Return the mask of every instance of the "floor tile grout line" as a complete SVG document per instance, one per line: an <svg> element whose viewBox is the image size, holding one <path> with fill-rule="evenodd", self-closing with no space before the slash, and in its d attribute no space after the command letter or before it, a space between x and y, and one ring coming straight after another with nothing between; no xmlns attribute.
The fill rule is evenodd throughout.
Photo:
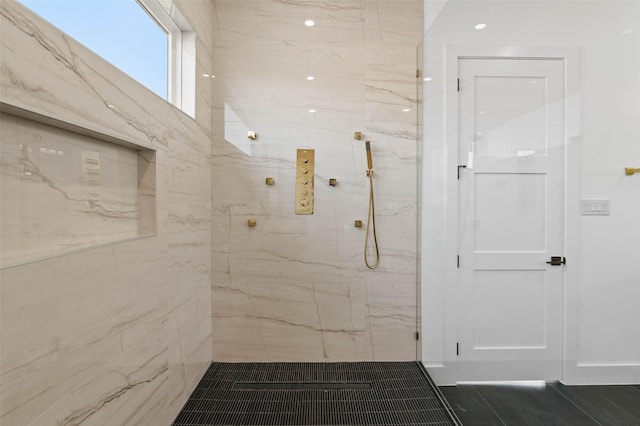
<svg viewBox="0 0 640 426"><path fill-rule="evenodd" d="M601 426L603 425L599 422L580 406L566 395L554 386L550 385L547 386L549 387L559 394L586 415L598 425Z"/></svg>
<svg viewBox="0 0 640 426"><path fill-rule="evenodd" d="M482 400L497 417L501 422L504 426L507 426L507 424L497 412L491 405L484 397L477 388L478 387L471 385L474 390Z"/></svg>

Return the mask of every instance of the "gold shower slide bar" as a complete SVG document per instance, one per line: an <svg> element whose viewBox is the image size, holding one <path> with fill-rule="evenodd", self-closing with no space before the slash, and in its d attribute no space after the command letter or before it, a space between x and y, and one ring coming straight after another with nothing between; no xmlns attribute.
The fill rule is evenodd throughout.
<svg viewBox="0 0 640 426"><path fill-rule="evenodd" d="M629 175L633 175L637 173L640 174L640 168L632 168L629 167L625 168L625 174L631 176Z"/></svg>

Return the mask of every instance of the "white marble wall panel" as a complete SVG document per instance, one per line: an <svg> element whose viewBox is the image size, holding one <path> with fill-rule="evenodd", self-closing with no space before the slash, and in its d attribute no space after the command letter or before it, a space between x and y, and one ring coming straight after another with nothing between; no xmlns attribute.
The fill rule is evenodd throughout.
<svg viewBox="0 0 640 426"><path fill-rule="evenodd" d="M212 79L198 78L195 121L13 1L1 1L1 102L156 151L154 169L139 170L144 196L155 196L156 236L101 247L0 270L0 423L9 425L134 424L170 424L211 361L210 249L211 245L211 185L210 154ZM211 71L212 31L207 19L214 13L210 2L175 1L197 32L197 76ZM7 229L2 223L3 244ZM147 206L139 211L150 214Z"/></svg>
<svg viewBox="0 0 640 426"><path fill-rule="evenodd" d="M362 21L363 10L361 0L337 0L292 2L285 0L252 0L236 2L227 0L214 0L216 17L215 34L221 41L232 42L239 40L243 41L268 40L277 42L306 41L322 44L331 43L351 44L356 43L361 44L363 40ZM309 32L301 24L308 19L313 19L318 25L317 31Z"/></svg>
<svg viewBox="0 0 640 426"><path fill-rule="evenodd" d="M30 261L80 248L139 237L141 229L149 233L155 231L155 208L150 208L146 215L139 215L138 176L139 155L136 150L8 114L1 114L2 125L0 145L2 172L2 225L3 231L1 261L3 266ZM146 189L154 203L155 184ZM145 151L149 158L154 151Z"/></svg>
<svg viewBox="0 0 640 426"><path fill-rule="evenodd" d="M416 359L416 174L415 47L422 36L422 1L335 1L312 2L215 0L215 6L212 177L212 300L214 360L224 361L339 361ZM374 158L377 220L381 255L380 267L374 271L367 270L363 258L365 230L354 227L354 219L366 221L369 193L364 143L353 139L356 130L371 140ZM295 216L295 163L297 147L315 149L315 205L313 216ZM244 152L224 139L225 104L234 109L234 119L259 135ZM266 186L264 177L274 177L276 185ZM248 218L257 219L256 228L247 227ZM314 19L315 27L304 26L305 19ZM330 177L338 180L338 186L328 186Z"/></svg>

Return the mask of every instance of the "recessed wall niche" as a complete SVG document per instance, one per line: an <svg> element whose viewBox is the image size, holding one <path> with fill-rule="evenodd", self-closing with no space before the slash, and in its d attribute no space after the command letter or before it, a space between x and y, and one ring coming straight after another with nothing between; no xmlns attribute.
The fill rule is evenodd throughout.
<svg viewBox="0 0 640 426"><path fill-rule="evenodd" d="M4 268L96 246L156 234L156 166L155 151L118 139L3 105L0 114L1 216L0 266Z"/></svg>

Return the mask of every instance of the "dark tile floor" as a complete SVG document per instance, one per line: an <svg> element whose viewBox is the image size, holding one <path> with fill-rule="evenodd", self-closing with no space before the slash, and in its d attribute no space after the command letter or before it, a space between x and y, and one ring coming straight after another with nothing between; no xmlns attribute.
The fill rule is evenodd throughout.
<svg viewBox="0 0 640 426"><path fill-rule="evenodd" d="M590 425L625 426L640 425L640 386L566 386L554 383L538 387L528 387L513 385L460 385L456 387L441 387L440 389L464 425Z"/></svg>

